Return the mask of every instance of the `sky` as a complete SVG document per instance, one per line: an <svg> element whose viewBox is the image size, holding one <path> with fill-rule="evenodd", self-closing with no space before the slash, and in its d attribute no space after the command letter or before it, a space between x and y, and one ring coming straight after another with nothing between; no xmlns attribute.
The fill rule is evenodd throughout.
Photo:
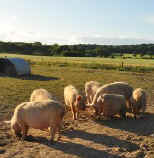
<svg viewBox="0 0 154 158"><path fill-rule="evenodd" d="M0 21L1 19L0 28L0 41L19 42L41 42L44 44L54 44L56 43L61 45L66 44L89 44L116 45L131 44L154 43L154 0L0 0Z"/></svg>

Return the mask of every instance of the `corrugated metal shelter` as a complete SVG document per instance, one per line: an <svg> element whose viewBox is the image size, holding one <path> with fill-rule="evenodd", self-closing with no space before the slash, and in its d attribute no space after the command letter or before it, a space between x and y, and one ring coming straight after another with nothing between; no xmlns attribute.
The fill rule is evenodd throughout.
<svg viewBox="0 0 154 158"><path fill-rule="evenodd" d="M31 71L30 66L28 62L21 58L0 58L0 73L3 73L9 76L25 75L29 75Z"/></svg>

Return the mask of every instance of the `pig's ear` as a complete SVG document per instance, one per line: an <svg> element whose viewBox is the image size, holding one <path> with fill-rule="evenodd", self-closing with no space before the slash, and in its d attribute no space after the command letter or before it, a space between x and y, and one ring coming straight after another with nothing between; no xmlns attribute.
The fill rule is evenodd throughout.
<svg viewBox="0 0 154 158"><path fill-rule="evenodd" d="M104 98L101 98L102 103L104 103Z"/></svg>
<svg viewBox="0 0 154 158"><path fill-rule="evenodd" d="M97 98L97 102L99 102L102 98L102 96L100 96Z"/></svg>
<svg viewBox="0 0 154 158"><path fill-rule="evenodd" d="M77 96L77 101L80 101L82 98L82 96L80 95Z"/></svg>

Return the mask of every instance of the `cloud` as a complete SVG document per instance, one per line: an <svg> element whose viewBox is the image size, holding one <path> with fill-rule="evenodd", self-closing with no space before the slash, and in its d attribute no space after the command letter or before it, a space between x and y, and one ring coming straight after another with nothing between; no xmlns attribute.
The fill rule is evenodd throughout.
<svg viewBox="0 0 154 158"><path fill-rule="evenodd" d="M80 41L85 43L96 44L111 45L126 45L137 44L146 43L150 43L154 42L154 40L150 39L141 38L131 37L120 36L114 37L106 37L99 35L101 36L86 36L80 37Z"/></svg>
<svg viewBox="0 0 154 158"><path fill-rule="evenodd" d="M5 41L20 41L18 42L24 41L22 42L26 41L30 41L33 40L34 36L33 33L28 32L24 32L20 33L22 32L18 32L11 30L7 32L0 33L0 40Z"/></svg>
<svg viewBox="0 0 154 158"><path fill-rule="evenodd" d="M16 17L15 15L11 17L11 21L17 21L17 15Z"/></svg>
<svg viewBox="0 0 154 158"><path fill-rule="evenodd" d="M87 34L77 35L79 34L68 34L55 36L51 34L44 34L36 32L32 32L20 31L11 30L7 32L1 32L0 35L0 40L3 41L10 41L15 42L13 41L20 42L34 42L38 41L43 43L46 44L52 44L56 43L61 44L91 44L110 45L128 45L135 44L150 43L154 43L154 39L142 38L137 37L119 36L112 37L112 36L109 37L98 34L89 35Z"/></svg>

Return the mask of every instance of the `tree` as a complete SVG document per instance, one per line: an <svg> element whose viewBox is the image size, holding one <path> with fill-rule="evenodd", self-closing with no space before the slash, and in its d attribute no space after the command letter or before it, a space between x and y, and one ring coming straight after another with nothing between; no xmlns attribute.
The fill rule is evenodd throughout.
<svg viewBox="0 0 154 158"><path fill-rule="evenodd" d="M152 59L154 55L154 52L150 51L147 52L147 53L150 57Z"/></svg>
<svg viewBox="0 0 154 158"><path fill-rule="evenodd" d="M49 49L50 51L50 55L59 55L60 51L58 50L60 50L60 46L57 44L52 45Z"/></svg>

